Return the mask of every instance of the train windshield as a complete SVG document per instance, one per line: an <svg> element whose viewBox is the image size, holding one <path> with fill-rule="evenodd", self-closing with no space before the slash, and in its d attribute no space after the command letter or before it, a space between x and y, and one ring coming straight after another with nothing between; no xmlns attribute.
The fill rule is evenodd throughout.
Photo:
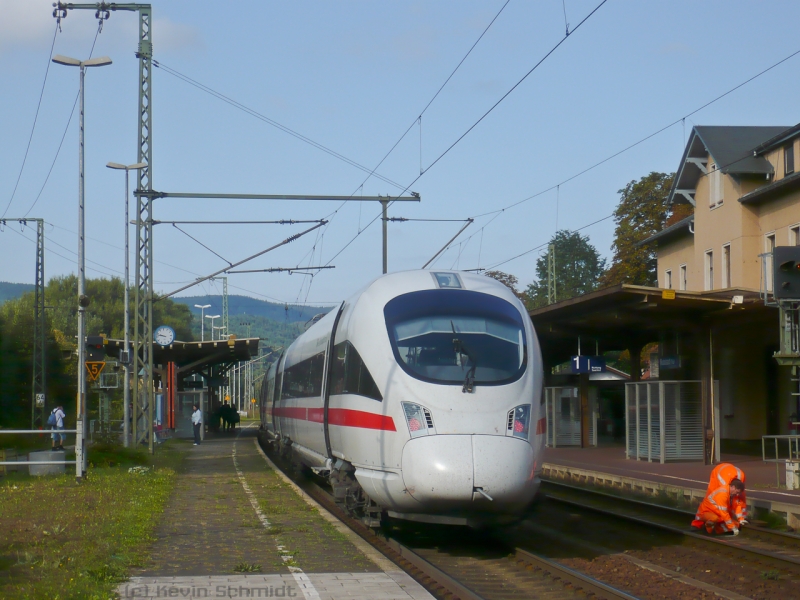
<svg viewBox="0 0 800 600"><path fill-rule="evenodd" d="M384 311L388 331L395 357L404 370L416 379L441 384L462 384L467 391L474 385L497 385L511 382L519 378L525 370L527 355L525 331L520 311L510 303L498 297L473 291L437 289L413 292L396 297L386 304Z"/></svg>

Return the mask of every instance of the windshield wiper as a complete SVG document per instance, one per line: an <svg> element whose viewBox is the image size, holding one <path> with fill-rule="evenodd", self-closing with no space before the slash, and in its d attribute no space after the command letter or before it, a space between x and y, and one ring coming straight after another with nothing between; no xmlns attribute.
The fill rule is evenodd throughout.
<svg viewBox="0 0 800 600"><path fill-rule="evenodd" d="M473 393L475 382L475 375L477 363L475 356L463 342L455 336L453 342L454 348L454 352L460 355L465 355L469 360L471 365L464 380L462 388L462 393ZM457 335L457 333L453 322L451 319L451 326L454 336Z"/></svg>

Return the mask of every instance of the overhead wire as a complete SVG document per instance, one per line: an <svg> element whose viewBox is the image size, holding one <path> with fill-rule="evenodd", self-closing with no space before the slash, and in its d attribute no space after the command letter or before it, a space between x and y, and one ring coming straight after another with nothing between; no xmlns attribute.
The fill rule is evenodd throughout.
<svg viewBox="0 0 800 600"><path fill-rule="evenodd" d="M411 187L415 183L444 157L479 124L490 114L520 85L564 43L570 35L576 31L590 19L608 0L602 0L599 4L585 17L578 24L570 33L562 38L520 79L478 119L463 133L452 143L421 173L412 180L398 195L397 198L408 191ZM325 264L329 264L345 250L356 238L382 215L380 212L376 217L371 220L364 229L355 236ZM389 202L389 206L393 205L393 200Z"/></svg>
<svg viewBox="0 0 800 600"><path fill-rule="evenodd" d="M37 203L41 196L49 179L58 158L73 117L75 112L80 92L77 92L70 115L66 125L54 157L50 167L41 188L34 201L24 216L28 216ZM90 50L89 57L90 59L92 57L98 37L102 30L103 21L101 19Z"/></svg>
<svg viewBox="0 0 800 600"><path fill-rule="evenodd" d="M645 142L704 109L787 61L800 53L799 49L751 77L690 112L629 145L571 176L551 186L521 200L508 205L502 208L475 215L472 218L478 218L510 209L529 201L548 192L555 190L559 187L587 173Z"/></svg>
<svg viewBox="0 0 800 600"><path fill-rule="evenodd" d="M298 132L219 92L183 74L159 61L153 60L152 64L163 71L232 106L326 153L362 171L373 174L370 169L349 158ZM390 179L379 174L374 174L374 176L399 189L402 185Z"/></svg>
<svg viewBox="0 0 800 600"><path fill-rule="evenodd" d="M232 263L223 257L215 251L192 236L187 232L180 228L177 224L173 222L172 225L176 229L216 256L222 260L232 266Z"/></svg>
<svg viewBox="0 0 800 600"><path fill-rule="evenodd" d="M55 29L48 58L47 65L36 109L32 126L24 155L12 194L1 217L5 217L15 197L25 166L35 130L42 101L52 59L55 42L59 31L59 27L57 22Z"/></svg>
<svg viewBox="0 0 800 600"><path fill-rule="evenodd" d="M495 15L440 87L431 98L419 114L404 132L351 195L354 195L360 188L363 194L363 187L366 183L375 173L402 141L411 130L415 124L419 123L420 131L420 177L424 172L422 165L422 124L421 119L424 114L458 70L510 2L510 0L507 0ZM356 236L326 264L326 266L354 241L357 237L377 219L373 219L362 229L360 225L361 221L361 205L359 208L359 225ZM329 215L325 217L329 222L325 228L326 232L331 223L340 210L347 202L344 202ZM404 192L410 188L413 182L402 191Z"/></svg>
<svg viewBox="0 0 800 600"><path fill-rule="evenodd" d="M676 120L601 160L573 175L532 195L501 208L475 215L471 218L478 219L492 214L492 219L464 241L467 241L479 233L500 215L509 210L552 191L557 191L557 208L559 202L560 186L565 184L589 172L607 162L634 148L679 123L685 124L685 120L697 113L772 70L799 54L800 50L797 50L776 62L740 83Z"/></svg>
<svg viewBox="0 0 800 600"><path fill-rule="evenodd" d="M530 253L543 248L551 242L548 241L515 256L504 260L489 267L485 270L492 270L502 265L517 259ZM728 162L722 165L718 165L717 171L723 171L729 167L749 158L752 156L752 152L748 151L743 155ZM581 231L599 223L615 217L616 211L602 218L574 230L568 230L572 233ZM705 177L709 176L711 172L707 173L701 173L699 177Z"/></svg>

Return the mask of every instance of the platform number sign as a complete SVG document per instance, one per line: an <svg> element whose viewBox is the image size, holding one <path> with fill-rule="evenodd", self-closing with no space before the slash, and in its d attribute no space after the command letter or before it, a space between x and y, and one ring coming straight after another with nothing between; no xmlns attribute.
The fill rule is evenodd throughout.
<svg viewBox="0 0 800 600"><path fill-rule="evenodd" d="M605 359L602 357L582 355L571 357L571 371L573 374L594 373L604 372L606 370Z"/></svg>
<svg viewBox="0 0 800 600"><path fill-rule="evenodd" d="M87 371L89 380L92 381L96 381L103 370L106 364L104 361L85 361L85 367Z"/></svg>

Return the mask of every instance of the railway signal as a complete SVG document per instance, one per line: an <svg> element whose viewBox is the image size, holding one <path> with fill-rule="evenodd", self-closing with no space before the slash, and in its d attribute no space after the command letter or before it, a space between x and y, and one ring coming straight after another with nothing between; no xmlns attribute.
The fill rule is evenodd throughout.
<svg viewBox="0 0 800 600"><path fill-rule="evenodd" d="M779 246L774 249L773 264L774 297L777 299L783 299L800 300L800 246Z"/></svg>

